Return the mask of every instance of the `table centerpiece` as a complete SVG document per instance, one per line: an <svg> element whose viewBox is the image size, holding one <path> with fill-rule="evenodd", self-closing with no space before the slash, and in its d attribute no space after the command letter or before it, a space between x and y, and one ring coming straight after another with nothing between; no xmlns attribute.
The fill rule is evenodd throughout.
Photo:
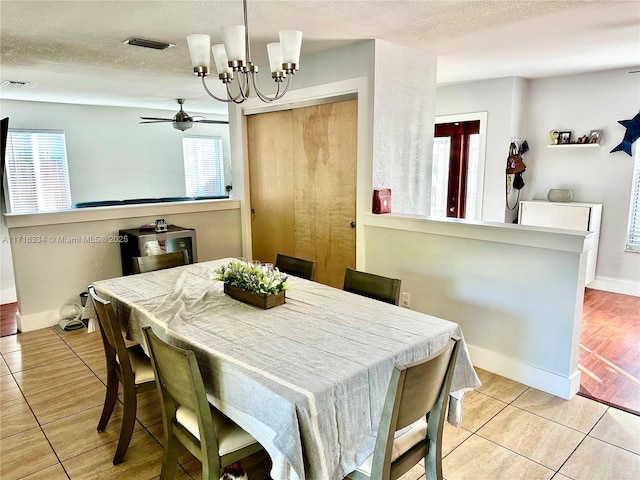
<svg viewBox="0 0 640 480"><path fill-rule="evenodd" d="M264 309L268 309L285 303L285 292L288 288L286 281L288 277L272 266L238 260L232 260L216 269L217 280L224 282L224 293L235 299Z"/></svg>

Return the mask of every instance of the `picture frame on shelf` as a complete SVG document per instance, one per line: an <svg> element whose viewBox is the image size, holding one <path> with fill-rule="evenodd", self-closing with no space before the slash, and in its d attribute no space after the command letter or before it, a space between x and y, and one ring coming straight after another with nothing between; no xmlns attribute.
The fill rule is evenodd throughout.
<svg viewBox="0 0 640 480"><path fill-rule="evenodd" d="M601 143L602 135L603 131L601 130L591 130L589 136L589 143L592 144L599 144Z"/></svg>
<svg viewBox="0 0 640 480"><path fill-rule="evenodd" d="M571 131L560 131L558 137L558 144L569 144L571 141Z"/></svg>

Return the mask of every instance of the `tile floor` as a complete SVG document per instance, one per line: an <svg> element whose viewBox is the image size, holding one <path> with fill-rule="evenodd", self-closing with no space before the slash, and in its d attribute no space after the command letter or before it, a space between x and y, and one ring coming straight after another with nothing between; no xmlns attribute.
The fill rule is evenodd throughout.
<svg viewBox="0 0 640 480"><path fill-rule="evenodd" d="M105 365L99 333L75 332L60 336L53 328L0 338L0 478L4 480L21 479L157 479L160 471L162 422L156 392L149 392L139 398L138 423L124 463L114 467L111 462L118 436L121 410L117 408L105 432L99 434L96 429L105 390ZM466 395L461 429L446 425L443 448L443 468L447 480L549 480L619 480L640 478L640 417L615 409L580 396L566 401L479 369L484 386ZM183 450L177 479L200 479L200 463ZM267 458L262 457L244 465L252 480L264 480L269 467ZM403 480L425 479L420 467L415 467Z"/></svg>

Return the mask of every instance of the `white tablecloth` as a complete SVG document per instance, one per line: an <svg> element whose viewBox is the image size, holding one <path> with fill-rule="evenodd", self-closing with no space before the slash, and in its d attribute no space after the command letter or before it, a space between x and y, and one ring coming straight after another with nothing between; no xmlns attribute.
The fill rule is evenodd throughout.
<svg viewBox="0 0 640 480"><path fill-rule="evenodd" d="M155 332L169 342L196 352L208 392L213 403L261 442L274 460L273 478L340 479L360 465L374 450L376 431L391 373L395 364L417 361L442 348L454 334L463 337L459 326L455 323L290 276L286 304L264 311L225 296L221 282L215 280L215 268L227 260L217 260L183 267L95 282L94 286L100 295L112 300L132 339L144 344L140 327L150 324ZM462 393L480 385L463 340L453 377L449 421L459 423Z"/></svg>

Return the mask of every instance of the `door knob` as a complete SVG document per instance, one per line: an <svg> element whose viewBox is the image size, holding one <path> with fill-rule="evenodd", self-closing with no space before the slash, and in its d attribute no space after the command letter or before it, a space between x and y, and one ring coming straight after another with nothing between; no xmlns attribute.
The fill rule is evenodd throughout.
<svg viewBox="0 0 640 480"><path fill-rule="evenodd" d="M350 226L352 229L356 227L356 225L355 221L351 221L353 222L350 222Z"/></svg>

